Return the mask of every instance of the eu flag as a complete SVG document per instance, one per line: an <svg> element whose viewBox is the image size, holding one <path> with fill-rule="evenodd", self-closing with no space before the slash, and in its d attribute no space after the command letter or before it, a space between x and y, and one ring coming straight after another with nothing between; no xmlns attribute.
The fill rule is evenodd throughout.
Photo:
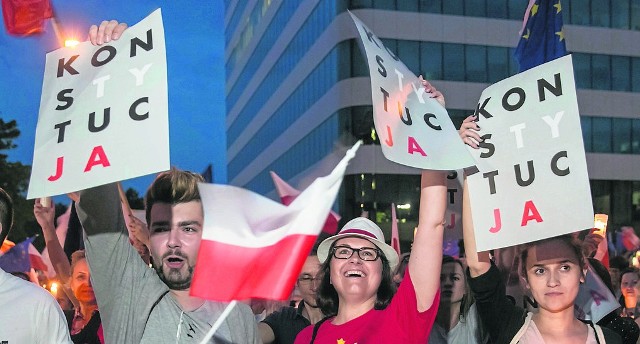
<svg viewBox="0 0 640 344"><path fill-rule="evenodd" d="M566 49L563 30L562 8L559 0L536 0L529 12L527 21L514 55L519 64L519 68L520 72L524 71L562 56L566 55Z"/></svg>
<svg viewBox="0 0 640 344"><path fill-rule="evenodd" d="M4 271L9 273L14 272L28 272L31 268L30 258L28 252L29 246L33 241L36 237L31 237L22 242L17 244L4 254L0 258L0 269L4 270Z"/></svg>

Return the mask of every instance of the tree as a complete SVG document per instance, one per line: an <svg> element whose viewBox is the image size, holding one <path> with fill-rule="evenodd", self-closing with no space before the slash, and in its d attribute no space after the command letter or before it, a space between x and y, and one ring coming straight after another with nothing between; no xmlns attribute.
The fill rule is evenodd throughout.
<svg viewBox="0 0 640 344"><path fill-rule="evenodd" d="M130 208L140 210L145 209L144 206L144 202L143 198L141 198L136 190L132 188L128 188L125 192L125 195L129 203Z"/></svg>
<svg viewBox="0 0 640 344"><path fill-rule="evenodd" d="M15 215L13 228L9 235L10 240L18 242L24 240L27 236L35 234L33 227L34 220L33 215L33 201L26 201L25 194L28 188L31 166L23 164L19 162L8 162L8 154L2 152L16 147L14 140L20 135L20 131L15 120L6 122L0 118L0 187L4 189L12 198L14 202ZM26 228L33 228L27 232ZM39 228L36 223L35 228Z"/></svg>

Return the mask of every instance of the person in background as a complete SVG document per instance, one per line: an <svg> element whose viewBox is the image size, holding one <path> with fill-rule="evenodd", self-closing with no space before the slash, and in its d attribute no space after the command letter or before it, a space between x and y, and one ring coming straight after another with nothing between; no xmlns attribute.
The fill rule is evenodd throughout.
<svg viewBox="0 0 640 344"><path fill-rule="evenodd" d="M624 305L622 298L621 288L620 283L621 276L620 275L621 272L629 267L629 263L628 259L622 256L615 256L610 258L609 263L609 268L608 270L610 275L615 297L621 301L621 305Z"/></svg>
<svg viewBox="0 0 640 344"><path fill-rule="evenodd" d="M400 257L398 266L395 268L392 274L393 278L393 282L397 285L395 286L398 287L404 278L405 273L410 257L410 252L405 252L407 253L403 253Z"/></svg>
<svg viewBox="0 0 640 344"><path fill-rule="evenodd" d="M0 343L4 342L9 344L18 343L42 344L57 343L72 343L63 313L53 296L44 289L35 284L14 276L0 269ZM12 198L0 187L0 243L4 242L12 226L14 213Z"/></svg>
<svg viewBox="0 0 640 344"><path fill-rule="evenodd" d="M475 344L488 342L488 336L483 333L483 328L478 316L477 311L472 294L468 286L464 267L461 261L455 258L448 256L444 256L442 262L442 269L440 281L441 298L435 325L428 340L430 344L462 343Z"/></svg>
<svg viewBox="0 0 640 344"><path fill-rule="evenodd" d="M57 237L54 224L55 210L52 202L47 206L42 205L41 199L37 199L34 204L34 216L42 229L48 253L55 271L63 287L61 290L69 290L73 298L75 310L64 311L72 341L78 344L104 344L104 336L96 299L90 279L91 273L86 259L84 250L75 251L71 257L71 264L67 259L63 249ZM65 294L60 290L59 294Z"/></svg>
<svg viewBox="0 0 640 344"><path fill-rule="evenodd" d="M639 292L638 283L640 280L640 272L635 268L627 268L620 273L620 287L622 296L624 301L624 305L622 313L622 316L636 319L640 316L640 312L638 296Z"/></svg>
<svg viewBox="0 0 640 344"><path fill-rule="evenodd" d="M297 281L297 286L302 298L297 307L284 307L279 310L267 316L263 321L258 324L258 329L264 344L293 344L298 333L308 326L315 324L325 316L317 305L317 289L322 279L320 272L320 263L317 256L317 253L312 251L305 261Z"/></svg>
<svg viewBox="0 0 640 344"><path fill-rule="evenodd" d="M624 344L636 344L640 334L640 329L639 327L632 318L624 317L620 315L619 309L617 309L605 316L597 322L598 325L606 327L620 335ZM613 288L609 274L605 266L598 260L594 258L588 258L589 265L611 292L613 295Z"/></svg>

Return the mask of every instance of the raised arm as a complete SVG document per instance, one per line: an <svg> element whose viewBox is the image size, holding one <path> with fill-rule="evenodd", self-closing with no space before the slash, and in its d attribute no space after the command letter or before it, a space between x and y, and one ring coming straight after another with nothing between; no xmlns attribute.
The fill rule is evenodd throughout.
<svg viewBox="0 0 640 344"><path fill-rule="evenodd" d="M467 263L469 268L471 277L477 277L487 272L490 267L489 252L477 252L470 203L469 195L466 178L465 177L463 188L462 219L464 244Z"/></svg>
<svg viewBox="0 0 640 344"><path fill-rule="evenodd" d="M43 206L40 199L36 199L34 206L34 215L38 223L41 227L45 240L45 245L52 265L62 285L61 288L76 308L80 305L68 286L72 273L70 263L57 236L54 224L55 210L53 202L49 202L49 206Z"/></svg>
<svg viewBox="0 0 640 344"><path fill-rule="evenodd" d="M50 260L56 273L59 277L61 283L66 284L68 283L71 277L71 269L69 261L57 237L54 222L55 211L53 203L51 201L49 206L43 206L40 199L36 199L34 206L34 215L39 225L41 226Z"/></svg>
<svg viewBox="0 0 640 344"><path fill-rule="evenodd" d="M423 312L431 307L440 285L440 275L442 259L442 251L444 224L443 224L446 207L446 200L447 188L445 171L438 171L424 170L422 174L419 219L418 228L415 236L408 267L415 290L417 299L418 311Z"/></svg>

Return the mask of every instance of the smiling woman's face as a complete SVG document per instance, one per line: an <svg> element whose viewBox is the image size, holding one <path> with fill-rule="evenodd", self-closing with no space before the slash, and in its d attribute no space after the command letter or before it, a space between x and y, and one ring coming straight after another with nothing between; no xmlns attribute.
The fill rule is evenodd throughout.
<svg viewBox="0 0 640 344"><path fill-rule="evenodd" d="M358 302L373 299L374 303L377 296L377 292L382 279L382 260L379 256L375 261L367 261L363 260L359 257L358 253L354 251L351 257L347 259L339 259L331 255L330 270L330 274L331 282L336 290L340 300L352 300ZM378 249L375 245L368 240L356 237L347 237L336 241L334 247L343 246L347 246L355 249L366 248Z"/></svg>

